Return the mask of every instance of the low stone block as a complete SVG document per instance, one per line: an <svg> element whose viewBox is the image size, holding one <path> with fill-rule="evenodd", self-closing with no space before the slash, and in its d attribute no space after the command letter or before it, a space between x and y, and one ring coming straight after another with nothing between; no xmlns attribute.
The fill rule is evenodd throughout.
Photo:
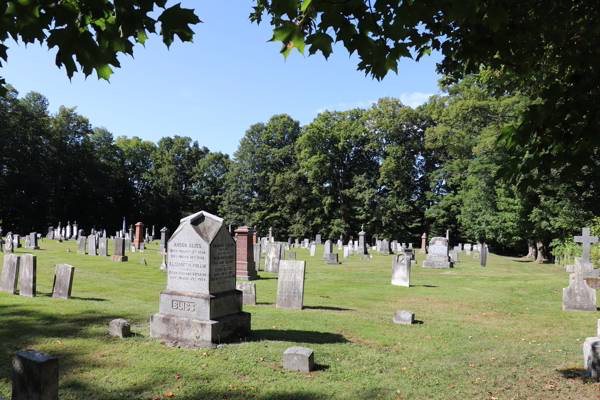
<svg viewBox="0 0 600 400"><path fill-rule="evenodd" d="M243 293L243 305L256 305L256 283L252 282L244 281L236 281L236 289Z"/></svg>
<svg viewBox="0 0 600 400"><path fill-rule="evenodd" d="M119 318L120 319L115 319L109 322L109 335L115 336L123 338L131 336L131 327L129 323L125 319Z"/></svg>
<svg viewBox="0 0 600 400"><path fill-rule="evenodd" d="M406 311L407 310L402 310L400 311L396 311L393 315L393 322L397 324L400 324L409 325L413 324L415 320L415 316L414 312Z"/></svg>
<svg viewBox="0 0 600 400"><path fill-rule="evenodd" d="M126 256L115 255L111 256L111 261L114 262L126 262L128 261L128 257Z"/></svg>
<svg viewBox="0 0 600 400"><path fill-rule="evenodd" d="M597 382L600 381L600 337L587 337L583 345L584 361L584 375L589 378Z"/></svg>
<svg viewBox="0 0 600 400"><path fill-rule="evenodd" d="M284 369L294 370L303 372L307 373L312 371L314 368L314 351L309 348L297 346L289 348L285 350L284 355Z"/></svg>
<svg viewBox="0 0 600 400"><path fill-rule="evenodd" d="M15 353L12 359L12 400L58 400L59 363L57 358L47 354L34 350L28 350Z"/></svg>

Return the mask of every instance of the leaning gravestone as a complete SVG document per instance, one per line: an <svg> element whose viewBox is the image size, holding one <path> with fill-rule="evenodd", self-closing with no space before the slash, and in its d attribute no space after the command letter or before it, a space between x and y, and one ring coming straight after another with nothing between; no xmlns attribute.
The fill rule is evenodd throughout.
<svg viewBox="0 0 600 400"><path fill-rule="evenodd" d="M409 255L401 253L393 256L392 269L392 285L410 287L411 273L411 261Z"/></svg>
<svg viewBox="0 0 600 400"><path fill-rule="evenodd" d="M303 308L304 286L305 269L306 263L305 261L299 261L285 260L280 263L279 275L277 285L276 308L291 309L296 309L300 310Z"/></svg>
<svg viewBox="0 0 600 400"><path fill-rule="evenodd" d="M111 261L116 262L124 262L128 261L128 257L126 256L125 255L125 240L124 238L116 237L114 241L114 250L113 254L111 258Z"/></svg>
<svg viewBox="0 0 600 400"><path fill-rule="evenodd" d="M281 251L281 244L277 243L267 244L267 253L265 261L265 269L264 267L265 272L278 273L280 265L281 259L280 255Z"/></svg>
<svg viewBox="0 0 600 400"><path fill-rule="evenodd" d="M0 284L0 291L15 294L17 293L17 286L19 275L20 260L20 256L12 254L6 254L4 257L4 265L3 269L2 280Z"/></svg>
<svg viewBox="0 0 600 400"><path fill-rule="evenodd" d="M453 264L450 260L448 248L448 242L446 238L442 237L435 237L430 240L429 247L427 258L423 263L423 268L452 268Z"/></svg>
<svg viewBox="0 0 600 400"><path fill-rule="evenodd" d="M243 305L256 305L256 283L248 281L236 281L236 289L243 293Z"/></svg>
<svg viewBox="0 0 600 400"><path fill-rule="evenodd" d="M585 281L582 273L575 273L568 287L563 288L563 310L596 311L596 290L589 287Z"/></svg>
<svg viewBox="0 0 600 400"><path fill-rule="evenodd" d="M160 293L160 311L150 317L151 337L160 339L179 347L213 347L225 341L236 340L247 335L251 328L250 314L242 311L243 293L236 289L236 244L224 224L223 219L206 212L202 211L180 220L180 224L167 243L168 265L168 288Z"/></svg>
<svg viewBox="0 0 600 400"><path fill-rule="evenodd" d="M19 271L19 283L20 281L19 293L21 296L34 297L36 296L36 283L37 261L37 257L32 254L25 254L21 256Z"/></svg>
<svg viewBox="0 0 600 400"><path fill-rule="evenodd" d="M57 264L54 279L52 291L52 298L70 299L71 295L75 267L67 264Z"/></svg>

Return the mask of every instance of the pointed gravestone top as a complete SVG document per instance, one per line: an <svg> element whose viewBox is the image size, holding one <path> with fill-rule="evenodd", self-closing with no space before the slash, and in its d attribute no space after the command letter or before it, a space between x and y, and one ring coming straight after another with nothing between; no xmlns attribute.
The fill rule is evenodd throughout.
<svg viewBox="0 0 600 400"><path fill-rule="evenodd" d="M181 219L180 224L168 242L168 289L172 290L211 294L235 289L235 250L235 242L224 225L223 219L206 212L202 211L188 217Z"/></svg>
<svg viewBox="0 0 600 400"><path fill-rule="evenodd" d="M575 242L583 244L583 262L588 264L589 260L589 244L598 242L598 237L594 236L589 235L590 228L582 228L582 236L575 236L574 239Z"/></svg>

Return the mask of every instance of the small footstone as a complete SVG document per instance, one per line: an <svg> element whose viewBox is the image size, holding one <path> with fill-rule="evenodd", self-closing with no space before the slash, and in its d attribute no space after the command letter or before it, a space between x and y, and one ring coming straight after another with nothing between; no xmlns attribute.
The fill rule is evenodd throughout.
<svg viewBox="0 0 600 400"><path fill-rule="evenodd" d="M109 335L115 336L123 338L131 336L131 328L129 323L124 319L121 318L113 320L109 323Z"/></svg>
<svg viewBox="0 0 600 400"><path fill-rule="evenodd" d="M24 399L39 400L58 400L59 363L57 358L47 354L34 350L26 350L14 354L12 360L12 400Z"/></svg>
<svg viewBox="0 0 600 400"><path fill-rule="evenodd" d="M284 353L284 369L294 370L301 371L306 373L311 372L314 368L314 351L310 348L295 346L287 349Z"/></svg>
<svg viewBox="0 0 600 400"><path fill-rule="evenodd" d="M145 265L147 265L147 263L145 259L143 258L140 259L140 264Z"/></svg>
<svg viewBox="0 0 600 400"><path fill-rule="evenodd" d="M402 324L409 325L413 324L415 319L415 315L414 312L407 311L403 310L399 311L396 311L393 315L393 321L397 324Z"/></svg>
<svg viewBox="0 0 600 400"><path fill-rule="evenodd" d="M583 345L584 361L584 375L588 377L597 382L600 381L600 337L587 337Z"/></svg>

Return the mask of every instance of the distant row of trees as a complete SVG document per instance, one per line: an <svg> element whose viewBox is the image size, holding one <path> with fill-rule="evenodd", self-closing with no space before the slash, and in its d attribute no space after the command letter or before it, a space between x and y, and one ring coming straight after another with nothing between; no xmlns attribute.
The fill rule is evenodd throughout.
<svg viewBox="0 0 600 400"><path fill-rule="evenodd" d="M286 114L273 116L269 121L250 126L233 156L211 151L188 137L165 137L157 143L113 135L104 128L95 128L73 108L61 107L55 115L48 112L48 100L40 93L30 93L20 98L14 88L0 102L0 214L2 227L23 233L75 219L85 230L94 226L117 230L122 226L122 218L174 229L181 217L202 209L223 217L228 224L256 226L263 236L270 226L278 239L313 237L317 232L328 238L357 236L363 223L368 234L417 243L422 232L442 237L449 228L452 242L486 241L495 252L524 252L527 248L542 261L548 257L550 246L562 243L600 213L600 203L593 200L600 177L600 166L570 171L566 180L561 169L535 170L524 176L536 185L520 182L522 188L496 178L499 169L515 164L515 153L497 139L501 127L519 125L523 110L536 102L517 93L490 93L484 73L450 85L441 84L442 93L415 110L392 98L382 98L370 108L321 113L305 127Z"/></svg>

